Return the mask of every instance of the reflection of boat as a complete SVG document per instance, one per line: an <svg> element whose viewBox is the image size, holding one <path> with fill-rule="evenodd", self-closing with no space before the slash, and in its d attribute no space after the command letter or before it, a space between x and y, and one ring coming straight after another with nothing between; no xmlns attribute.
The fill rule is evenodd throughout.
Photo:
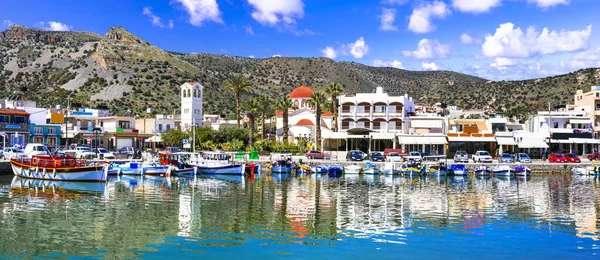
<svg viewBox="0 0 600 260"><path fill-rule="evenodd" d="M362 168L360 166L356 165L348 165L344 167L344 173L347 174L359 174Z"/></svg>
<svg viewBox="0 0 600 260"><path fill-rule="evenodd" d="M531 169L528 167L520 165L516 165L513 170L515 174L515 175L520 176L526 176L531 174Z"/></svg>
<svg viewBox="0 0 600 260"><path fill-rule="evenodd" d="M25 178L61 181L95 181L106 182L107 174L108 167L97 164L95 165L88 165L85 160L76 160L72 157L64 154L58 155L46 155L34 156L31 158L12 158L10 162L14 175Z"/></svg>
<svg viewBox="0 0 600 260"><path fill-rule="evenodd" d="M513 170L509 165L505 164L500 164L502 165L497 165L492 168L492 171L495 176L512 176L514 172L513 171Z"/></svg>
<svg viewBox="0 0 600 260"><path fill-rule="evenodd" d="M590 167L573 167L571 170L573 175L588 175L591 170L592 172L592 168Z"/></svg>
<svg viewBox="0 0 600 260"><path fill-rule="evenodd" d="M51 190L55 193L58 193L57 189L62 189L66 191L99 195L105 194L107 185L105 182L81 182L61 181L41 180L27 179L15 176L11 183L11 189L16 188L21 189L25 188L32 189L38 189L40 192L46 190Z"/></svg>
<svg viewBox="0 0 600 260"><path fill-rule="evenodd" d="M377 165L373 164L370 162L366 162L365 167L363 171L364 174L369 175L375 175L380 173L379 168L378 169Z"/></svg>
<svg viewBox="0 0 600 260"><path fill-rule="evenodd" d="M214 175L204 176L201 178L220 180L235 183L239 183L244 184L245 182L245 178L244 176L236 175L224 175L216 174Z"/></svg>
<svg viewBox="0 0 600 260"><path fill-rule="evenodd" d="M319 165L318 166L312 167L311 170L313 173L321 174L329 172L328 171L328 170L327 166Z"/></svg>
<svg viewBox="0 0 600 260"><path fill-rule="evenodd" d="M229 155L223 153L219 153L207 152L208 153L203 153L201 159L196 163L197 171L202 174L210 174L233 175L244 175L245 168L245 164L236 164L229 161Z"/></svg>
<svg viewBox="0 0 600 260"><path fill-rule="evenodd" d="M260 174L261 170L261 164L257 162L252 162L245 164L245 173L248 174Z"/></svg>
<svg viewBox="0 0 600 260"><path fill-rule="evenodd" d="M455 175L467 175L468 173L468 168L463 164L452 164L450 168L450 172Z"/></svg>
<svg viewBox="0 0 600 260"><path fill-rule="evenodd" d="M272 179L277 180L275 181L280 181L280 182L288 179L291 178L291 174L285 173L272 173Z"/></svg>
<svg viewBox="0 0 600 260"><path fill-rule="evenodd" d="M396 175L400 172L397 166L397 165L392 162L385 162L384 165L383 169L383 173L386 175Z"/></svg>
<svg viewBox="0 0 600 260"><path fill-rule="evenodd" d="M474 169L475 174L479 176L486 175L490 175L492 172L491 168L485 165L480 165Z"/></svg>

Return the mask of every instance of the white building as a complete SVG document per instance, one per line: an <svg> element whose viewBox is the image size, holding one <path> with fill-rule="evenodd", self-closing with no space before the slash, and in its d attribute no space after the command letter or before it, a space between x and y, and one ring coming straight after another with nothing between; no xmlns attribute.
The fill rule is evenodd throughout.
<svg viewBox="0 0 600 260"><path fill-rule="evenodd" d="M191 129L191 125L202 126L203 118L203 86L196 82L185 82L181 87L181 124L182 130L187 130Z"/></svg>
<svg viewBox="0 0 600 260"><path fill-rule="evenodd" d="M538 112L537 116L530 118L529 123L530 131L544 137L549 146L551 151L556 152L572 152L580 154L584 154L592 152L600 145L600 140L594 139L594 133L592 116L585 110L563 110L554 111L542 111Z"/></svg>

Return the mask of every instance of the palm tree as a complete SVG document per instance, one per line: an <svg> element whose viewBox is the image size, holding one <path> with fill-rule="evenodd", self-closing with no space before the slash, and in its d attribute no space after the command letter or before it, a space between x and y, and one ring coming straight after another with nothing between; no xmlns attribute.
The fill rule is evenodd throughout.
<svg viewBox="0 0 600 260"><path fill-rule="evenodd" d="M274 105L275 109L280 111L284 114L282 115L283 125L283 129L282 138L284 143L288 143L289 121L289 109L297 109L297 107L287 95L285 95L280 98Z"/></svg>
<svg viewBox="0 0 600 260"><path fill-rule="evenodd" d="M336 133L338 130L338 113L337 115L338 110L337 97L342 94L345 90L344 89L340 84L333 82L329 84L330 85L326 88L325 92L331 96L332 109L334 121L333 129Z"/></svg>
<svg viewBox="0 0 600 260"><path fill-rule="evenodd" d="M252 147L254 143L254 137L255 123L256 117L259 113L260 111L261 105L257 98L253 98L245 102L242 106L243 110L245 111L248 118L248 132L249 136L248 143L250 147Z"/></svg>
<svg viewBox="0 0 600 260"><path fill-rule="evenodd" d="M316 139L315 137L317 147L319 147L321 143L321 116L322 112L327 111L329 108L329 104L326 97L322 92L318 91L316 91L311 95L311 99L307 101L307 103L315 108L316 126Z"/></svg>
<svg viewBox="0 0 600 260"><path fill-rule="evenodd" d="M267 117L268 116L272 114L272 108L271 106L273 102L272 98L270 96L263 94L259 94L261 95L257 96L257 101L259 102L260 106L261 117L262 129L262 139L265 139L266 134L266 130L265 121Z"/></svg>
<svg viewBox="0 0 600 260"><path fill-rule="evenodd" d="M237 127L240 128L240 102L241 94L249 92L250 88L252 84L247 78L240 74L231 74L229 78L223 83L223 88L227 91L231 92L234 96L236 100L236 113Z"/></svg>

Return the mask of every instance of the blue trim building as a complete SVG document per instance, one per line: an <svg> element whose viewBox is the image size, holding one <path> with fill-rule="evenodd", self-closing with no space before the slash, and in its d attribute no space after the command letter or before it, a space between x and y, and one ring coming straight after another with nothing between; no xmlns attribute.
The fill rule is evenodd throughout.
<svg viewBox="0 0 600 260"><path fill-rule="evenodd" d="M49 147L57 147L61 145L61 124L41 124L37 125L32 123L30 126L30 138L29 142L36 143L40 143L45 145Z"/></svg>

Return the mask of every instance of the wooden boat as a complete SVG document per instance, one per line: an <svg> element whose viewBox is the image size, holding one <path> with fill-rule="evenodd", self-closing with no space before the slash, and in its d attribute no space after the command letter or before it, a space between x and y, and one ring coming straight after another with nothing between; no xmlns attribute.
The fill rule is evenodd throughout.
<svg viewBox="0 0 600 260"><path fill-rule="evenodd" d="M10 162L14 175L20 177L25 178L45 180L66 181L78 181L105 182L108 174L108 169L107 165L102 165L98 164L92 165L88 165L85 160L77 160L72 157L65 154L57 155L35 155L31 158L12 158Z"/></svg>
<svg viewBox="0 0 600 260"><path fill-rule="evenodd" d="M513 169L508 165L506 164L499 164L501 165L497 165L492 168L492 173L493 171L494 176L512 176L514 173Z"/></svg>
<svg viewBox="0 0 600 260"><path fill-rule="evenodd" d="M364 174L371 175L375 175L380 173L380 171L375 164L373 164L370 162L366 162L365 167L363 171Z"/></svg>
<svg viewBox="0 0 600 260"><path fill-rule="evenodd" d="M357 165L348 165L344 167L344 173L347 174L359 174L362 168L363 167L361 167Z"/></svg>
<svg viewBox="0 0 600 260"><path fill-rule="evenodd" d="M383 169L383 173L386 175L396 175L400 173L399 167L394 163L392 162L385 162L384 165Z"/></svg>
<svg viewBox="0 0 600 260"><path fill-rule="evenodd" d="M485 165L480 165L474 169L475 174L479 176L491 175L490 174L492 173L492 169L489 167Z"/></svg>
<svg viewBox="0 0 600 260"><path fill-rule="evenodd" d="M520 176L527 176L531 174L531 170L529 167L521 165L518 165L513 168L513 170L515 175Z"/></svg>
<svg viewBox="0 0 600 260"><path fill-rule="evenodd" d="M323 174L328 172L328 168L327 166L319 165L317 166L315 166L311 168L312 173Z"/></svg>
<svg viewBox="0 0 600 260"><path fill-rule="evenodd" d="M168 171L169 167L168 165L162 165L155 163L151 163L147 165L144 165L143 168L143 173L144 175L155 176L162 176L166 175L167 171Z"/></svg>
<svg viewBox="0 0 600 260"><path fill-rule="evenodd" d="M277 159L271 166L271 172L274 173L292 173L293 168L293 164L291 158L291 154L280 154Z"/></svg>
<svg viewBox="0 0 600 260"><path fill-rule="evenodd" d="M243 175L246 169L245 164L235 164L229 160L229 155L222 153L211 153L203 153L196 163L197 171L202 174L210 174L233 175Z"/></svg>
<svg viewBox="0 0 600 260"><path fill-rule="evenodd" d="M189 164L185 159L184 155L179 153L161 152L159 155L160 164L164 166L169 166L164 176L192 176L196 174L196 168Z"/></svg>
<svg viewBox="0 0 600 260"><path fill-rule="evenodd" d="M333 165L333 166L328 167L328 171L329 175L341 175L343 172L343 168L341 166L337 165Z"/></svg>
<svg viewBox="0 0 600 260"><path fill-rule="evenodd" d="M450 172L454 175L467 175L468 173L468 168L463 164L452 164L450 167Z"/></svg>
<svg viewBox="0 0 600 260"><path fill-rule="evenodd" d="M402 173L405 175L418 175L422 173L424 168L423 167L421 164L413 161L410 163L404 163L402 166Z"/></svg>

